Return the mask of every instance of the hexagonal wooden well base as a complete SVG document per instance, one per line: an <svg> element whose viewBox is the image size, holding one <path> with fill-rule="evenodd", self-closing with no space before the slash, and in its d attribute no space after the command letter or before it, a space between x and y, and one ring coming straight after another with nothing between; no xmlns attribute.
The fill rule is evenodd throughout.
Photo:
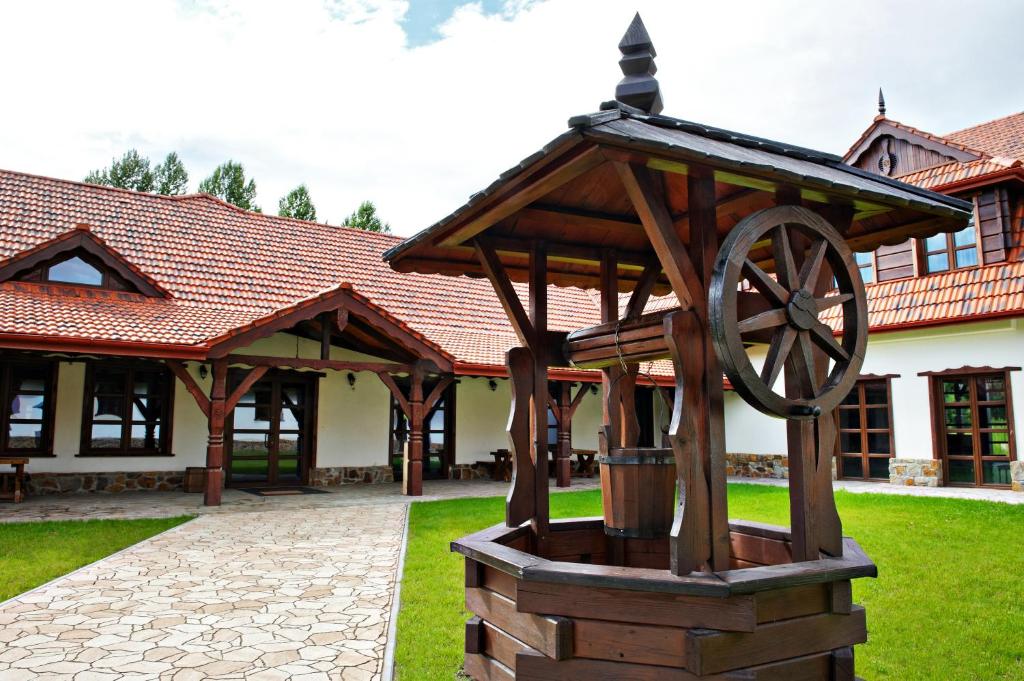
<svg viewBox="0 0 1024 681"><path fill-rule="evenodd" d="M550 538L539 543L528 527L510 528L500 525L453 542L452 549L466 556L466 607L474 613L466 627L465 672L478 681L548 680L688 681L698 679L741 681L854 681L853 646L866 640L865 611L851 602L851 579L877 575L876 567L851 538L844 541L844 556L792 564L788 529L751 523L730 523L733 570L677 577L668 572L668 540L624 539L606 536L601 518L552 521Z"/></svg>

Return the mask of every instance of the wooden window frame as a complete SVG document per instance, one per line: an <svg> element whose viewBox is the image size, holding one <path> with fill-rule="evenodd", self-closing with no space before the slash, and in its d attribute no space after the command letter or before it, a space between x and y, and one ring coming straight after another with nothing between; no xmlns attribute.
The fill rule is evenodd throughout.
<svg viewBox="0 0 1024 681"><path fill-rule="evenodd" d="M921 267L923 275L947 273L960 270L967 270L981 266L983 258L983 252L980 240L980 229L976 220L972 220L971 224L963 229L973 228L975 232L974 242L969 245L957 246L955 242L955 235L961 231L944 234L945 240L944 248L929 251L926 238L917 239L917 248ZM930 271L928 263L929 255L946 254L948 267L942 270ZM977 258L974 264L962 266L957 265L956 256L957 252L974 249Z"/></svg>
<svg viewBox="0 0 1024 681"><path fill-rule="evenodd" d="M174 401L176 379L173 373L163 363L140 361L124 361L92 360L86 362L86 374L83 395L81 431L79 457L172 457ZM127 370L126 391L123 396L125 409L121 423L121 445L117 448L97 448L91 446L93 419L93 402L95 395L95 375L97 368ZM134 384L135 371L161 371L165 376L165 387L163 397L163 406L159 422L160 426L159 446L155 449L131 448L132 406L130 400Z"/></svg>
<svg viewBox="0 0 1024 681"><path fill-rule="evenodd" d="M856 251L854 254L854 261L860 271L862 271L868 267L870 267L872 274L872 278L871 282L863 282L867 285L879 283L878 258L876 250L865 253L870 256L871 261L869 266L862 266L855 258L862 253Z"/></svg>
<svg viewBox="0 0 1024 681"><path fill-rule="evenodd" d="M55 413L59 368L59 362L53 360L18 357L0 360L0 417L0 455L14 457L51 458L55 456L53 452L55 425ZM48 374L45 381L44 396L44 410L41 424L42 446L38 448L9 448L10 404L11 400L18 391L12 390L11 376L13 369L27 366L45 367Z"/></svg>
<svg viewBox="0 0 1024 681"><path fill-rule="evenodd" d="M885 478L870 477L870 459L896 459L895 436L895 425L893 416L891 380L900 376L896 374L878 375L870 374L859 376L853 388L857 393L858 429L843 428L840 416L842 410L854 410L854 405L839 405L834 412L837 433L835 446L836 474L838 479L874 481L889 480L888 474ZM858 433L861 439L861 450L860 457L863 476L857 477L847 477L843 475L843 458L855 458L854 455L842 452L842 437L843 433ZM868 446L869 434L888 433L889 439L889 454L870 454ZM867 412L869 408L879 408L883 406L887 407L888 428L868 428ZM887 404L871 403L866 402L866 385L884 382Z"/></svg>
<svg viewBox="0 0 1024 681"><path fill-rule="evenodd" d="M928 377L933 447L933 458L941 463L943 474L943 484L952 487L977 487L1001 489L1008 489L1010 484L984 483L984 471L979 463L1004 457L980 455L981 432L1004 431L1002 428L980 428L979 419L976 379L983 376L1002 376L1005 389L1005 399L1000 401L981 401L981 406L1005 405L1007 416L1007 428L1009 452L1006 458L1012 463L1017 460L1016 440L1010 371L1019 371L1021 367L965 367L932 372L922 372L917 375ZM945 413L946 406L968 406L971 410L972 461L975 469L975 483L954 483L949 481L949 456L947 451ZM968 402L946 403L942 393L942 381L956 378L969 379L970 392Z"/></svg>

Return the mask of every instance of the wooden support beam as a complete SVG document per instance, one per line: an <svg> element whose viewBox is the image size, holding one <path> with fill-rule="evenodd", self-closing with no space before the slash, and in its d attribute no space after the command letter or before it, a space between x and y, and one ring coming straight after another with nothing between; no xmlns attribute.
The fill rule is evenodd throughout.
<svg viewBox="0 0 1024 681"><path fill-rule="evenodd" d="M505 195L488 197L490 205L456 231L446 237L439 245L448 247L464 243L499 221L547 195L556 189L603 163L605 159L600 149L594 146L584 149L571 158L546 169L542 174L513 192Z"/></svg>
<svg viewBox="0 0 1024 681"><path fill-rule="evenodd" d="M256 366L248 371L244 378L226 400L225 409L225 413L231 413L240 400L253 386L257 382L266 374L269 369L267 366Z"/></svg>
<svg viewBox="0 0 1024 681"><path fill-rule="evenodd" d="M354 296L347 296L340 307L344 307L360 319L362 323L387 337L391 341L419 359L433 362L441 372L450 372L452 368L452 361L450 357L443 354L435 345L416 335L396 320L390 317L382 315L379 308L372 307Z"/></svg>
<svg viewBox="0 0 1024 681"><path fill-rule="evenodd" d="M424 415L429 414L430 412L441 398L446 390L454 383L454 376L445 376L439 380L427 397L424 401Z"/></svg>
<svg viewBox="0 0 1024 681"><path fill-rule="evenodd" d="M286 367L292 369L300 369L350 371L359 372L364 371L376 373L382 372L401 373L411 373L413 368L412 364L381 362L371 362L313 359L250 355L229 355L225 358L228 364L242 364L257 367Z"/></svg>
<svg viewBox="0 0 1024 681"><path fill-rule="evenodd" d="M331 340L331 317L336 316L329 313L323 313L320 317L320 354L322 360L330 360Z"/></svg>
<svg viewBox="0 0 1024 681"><path fill-rule="evenodd" d="M623 372L620 365L614 364L602 369L602 437L599 443L602 455L607 455L610 450L621 446L621 422L620 381ZM619 321L618 272L616 253L608 248L603 254L600 273L600 309L602 325L617 325Z"/></svg>
<svg viewBox="0 0 1024 681"><path fill-rule="evenodd" d="M556 486L562 488L571 486L571 459L572 415L570 411L572 402L571 395L571 383L563 381L558 384L558 398L552 410L557 421L556 460L555 468Z"/></svg>
<svg viewBox="0 0 1024 681"><path fill-rule="evenodd" d="M687 250L679 237L668 210L656 192L654 182L647 168L616 161L615 166L631 201L643 224L648 237L683 308L693 308L703 315L706 304L703 298L701 283Z"/></svg>
<svg viewBox="0 0 1024 681"><path fill-rule="evenodd" d="M336 313L336 323L339 335L340 334L344 333L348 325L350 314L348 308L339 308Z"/></svg>
<svg viewBox="0 0 1024 681"><path fill-rule="evenodd" d="M188 371L184 363L176 360L166 360L165 363L178 380L182 382L186 389L193 397L204 416L209 420L210 416L210 399L202 390Z"/></svg>
<svg viewBox="0 0 1024 681"><path fill-rule="evenodd" d="M224 430L226 415L227 362L215 359L212 364L213 380L210 397L210 408L208 422L208 440L206 462L206 474L204 500L205 506L220 506L224 480Z"/></svg>
<svg viewBox="0 0 1024 681"><path fill-rule="evenodd" d="M536 330L492 245L485 240L477 239L474 244L478 258L521 344L536 351L538 334Z"/></svg>
<svg viewBox="0 0 1024 681"><path fill-rule="evenodd" d="M381 371L376 374L389 390L396 400L406 417L411 420L412 414L411 406L408 399L397 384L392 376L385 371Z"/></svg>
<svg viewBox="0 0 1024 681"><path fill-rule="evenodd" d="M403 485L403 493L407 496L422 496L423 432L425 415L423 393L423 384L425 377L425 372L422 366L416 365L411 375L411 383L408 404L410 412L409 420L410 432L404 460Z"/></svg>
<svg viewBox="0 0 1024 681"><path fill-rule="evenodd" d="M533 521L534 534L541 540L547 537L549 529L547 417L547 398L549 394L547 372L548 358L547 349L539 340L546 337L548 320L547 256L545 242L539 241L534 244L530 254L529 303L530 322L537 341L533 350L533 452L535 471L535 510Z"/></svg>
<svg viewBox="0 0 1024 681"><path fill-rule="evenodd" d="M709 327L706 315L706 307L700 307L699 312L701 332L704 337L703 348L703 375L701 382L706 407L703 416L708 422L701 428L704 438L700 442L709 486L712 568L716 571L728 570L730 538L728 523L724 410L723 372L713 345L707 337ZM715 189L715 179L711 170L701 166L692 165L687 177L688 199L688 212L690 220L690 244L695 270L701 285L700 300L706 302L718 249Z"/></svg>
<svg viewBox="0 0 1024 681"><path fill-rule="evenodd" d="M632 293L623 316L627 320L634 320L640 318L662 271L661 263L655 260L646 265Z"/></svg>

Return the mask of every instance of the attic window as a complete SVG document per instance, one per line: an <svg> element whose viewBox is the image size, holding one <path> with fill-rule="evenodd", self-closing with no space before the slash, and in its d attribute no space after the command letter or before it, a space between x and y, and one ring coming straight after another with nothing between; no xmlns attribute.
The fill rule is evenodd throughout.
<svg viewBox="0 0 1024 681"><path fill-rule="evenodd" d="M64 254L41 264L17 278L23 281L66 284L99 288L121 291L134 291L135 289L119 275L112 271L96 258L84 253L73 253L69 255Z"/></svg>

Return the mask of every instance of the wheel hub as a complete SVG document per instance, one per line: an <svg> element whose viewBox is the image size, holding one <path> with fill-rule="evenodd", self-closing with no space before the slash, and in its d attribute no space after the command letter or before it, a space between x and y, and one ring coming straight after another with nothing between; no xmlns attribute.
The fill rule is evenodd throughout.
<svg viewBox="0 0 1024 681"><path fill-rule="evenodd" d="M818 308L815 299L810 293L803 289L799 289L793 293L786 307L787 312L787 316L791 325L801 330L810 330L818 321Z"/></svg>

